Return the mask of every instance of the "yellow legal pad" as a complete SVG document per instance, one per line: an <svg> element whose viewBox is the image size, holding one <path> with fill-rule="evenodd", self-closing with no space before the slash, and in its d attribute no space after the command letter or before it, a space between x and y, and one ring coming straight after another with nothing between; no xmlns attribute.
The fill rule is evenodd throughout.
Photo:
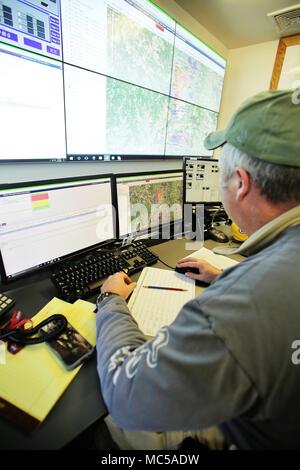
<svg viewBox="0 0 300 470"><path fill-rule="evenodd" d="M44 419L67 387L79 371L81 366L71 371L67 371L45 342L40 344L27 346L15 355L6 352L6 363L0 366L0 414L12 420L25 429L32 430ZM34 326L51 315L59 313L65 315L70 324L76 328L82 336L86 338L92 345L96 345L96 316L93 312L95 305L79 299L73 305L54 297L41 311L32 318Z"/></svg>

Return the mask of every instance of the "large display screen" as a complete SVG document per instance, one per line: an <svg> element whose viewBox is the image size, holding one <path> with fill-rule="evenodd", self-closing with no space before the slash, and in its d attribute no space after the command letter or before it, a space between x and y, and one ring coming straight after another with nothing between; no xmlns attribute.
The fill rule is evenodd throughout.
<svg viewBox="0 0 300 470"><path fill-rule="evenodd" d="M155 231L160 226L166 224L175 223L182 220L183 180L183 176L182 172L162 171L164 172L145 173L129 175L118 175L116 180L117 184L117 194L119 218L119 235L121 238L131 234L141 234Z"/></svg>
<svg viewBox="0 0 300 470"><path fill-rule="evenodd" d="M207 134L216 128L226 64L224 59L148 0L47 0L0 0L0 114L1 136L0 161L35 161L39 160L66 161L101 161L146 158L181 158L185 156L211 156L203 147L203 141Z"/></svg>
<svg viewBox="0 0 300 470"><path fill-rule="evenodd" d="M78 251L85 250L110 241L116 237L115 223L112 202L112 185L110 176L71 179L67 181L61 180L54 180L50 182L22 184L15 187L0 190L0 215L1 219L0 236L0 272L4 280L12 280L20 276L53 264Z"/></svg>

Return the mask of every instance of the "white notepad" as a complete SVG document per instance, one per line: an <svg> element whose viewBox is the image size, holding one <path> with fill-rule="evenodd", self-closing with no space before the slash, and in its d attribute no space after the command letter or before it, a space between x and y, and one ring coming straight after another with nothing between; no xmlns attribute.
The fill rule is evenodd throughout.
<svg viewBox="0 0 300 470"><path fill-rule="evenodd" d="M128 306L139 327L146 336L155 336L158 331L162 326L169 325L173 322L184 304L195 297L195 281L175 272L162 269L148 267L143 269L136 288L133 293L129 302ZM186 291L174 291L144 288L144 286L149 285L186 289Z"/></svg>
<svg viewBox="0 0 300 470"><path fill-rule="evenodd" d="M214 253L210 250L204 247L202 247L202 248L197 251L196 251L186 257L195 257L195 258L204 260L208 262L216 267L220 269L225 269L233 266L239 263L238 261L231 259L226 256L220 255Z"/></svg>

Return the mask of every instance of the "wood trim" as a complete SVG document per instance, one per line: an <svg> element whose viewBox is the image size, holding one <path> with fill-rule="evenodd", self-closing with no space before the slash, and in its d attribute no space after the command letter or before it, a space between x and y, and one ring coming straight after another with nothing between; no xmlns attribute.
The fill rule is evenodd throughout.
<svg viewBox="0 0 300 470"><path fill-rule="evenodd" d="M278 88L279 81L283 66L287 47L296 45L300 45L300 34L281 38L279 42L275 61L271 80L270 85L270 91Z"/></svg>
<svg viewBox="0 0 300 470"><path fill-rule="evenodd" d="M287 47L296 45L300 45L300 34L297 34L297 35L286 37L281 39L285 40L284 41Z"/></svg>

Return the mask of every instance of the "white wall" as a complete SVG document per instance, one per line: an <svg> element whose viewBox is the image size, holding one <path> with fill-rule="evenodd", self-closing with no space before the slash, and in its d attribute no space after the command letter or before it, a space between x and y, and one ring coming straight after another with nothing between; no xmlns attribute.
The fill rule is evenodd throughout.
<svg viewBox="0 0 300 470"><path fill-rule="evenodd" d="M91 162L81 163L72 162L62 163L30 163L0 164L0 183L11 183L25 181L32 181L73 176L90 175L108 173L115 173L145 171L152 170L175 169L182 168L182 160L171 160L159 161L154 161L121 162L115 163L105 162L95 163ZM226 58L228 52L227 48L184 10L172 0L154 0L155 3L169 14L186 28L202 39L207 45Z"/></svg>
<svg viewBox="0 0 300 470"><path fill-rule="evenodd" d="M269 89L270 82L276 55L278 44L278 40L230 50L228 56L228 61L218 125L219 130L224 128L228 123L232 114L241 103L246 99L262 91Z"/></svg>

